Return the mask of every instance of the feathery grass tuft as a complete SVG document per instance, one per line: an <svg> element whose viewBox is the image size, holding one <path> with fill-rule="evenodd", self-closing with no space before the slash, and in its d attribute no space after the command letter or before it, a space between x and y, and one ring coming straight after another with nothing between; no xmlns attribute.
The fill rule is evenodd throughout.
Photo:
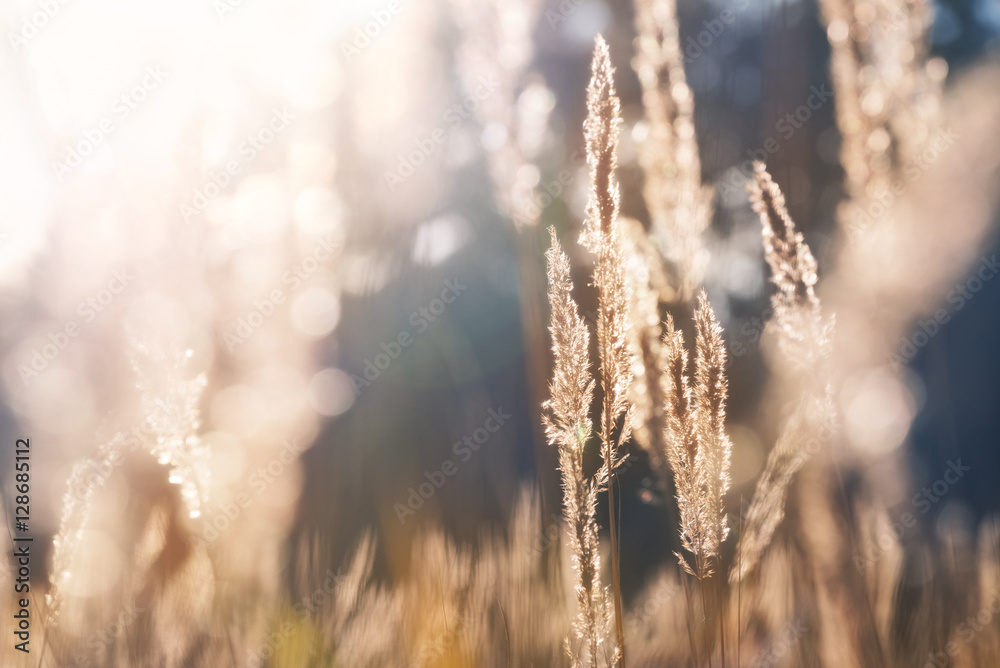
<svg viewBox="0 0 1000 668"><path fill-rule="evenodd" d="M697 335L694 383L688 377L688 358L681 331L675 329L672 318L668 317L663 340L667 365L663 372L666 379L665 410L667 416L666 457L673 473L680 516L680 535L683 548L694 556L694 567L679 553L678 559L683 569L702 580L711 576L717 562L721 545L729 535L724 508L724 497L729 487L729 470L732 445L724 428L727 385L725 374L726 353L719 326L706 295L699 296L695 319Z"/></svg>
<svg viewBox="0 0 1000 668"><path fill-rule="evenodd" d="M823 322L815 287L817 280L817 264L802 234L797 229L787 211L783 194L762 163L754 162L754 179L747 185L753 207L760 217L765 258L771 270L772 281L778 290L771 298L775 324L780 331L783 352L797 362L810 366L817 364L821 357L828 356L832 324Z"/></svg>
<svg viewBox="0 0 1000 668"><path fill-rule="evenodd" d="M567 643L574 666L596 665L610 625L610 612L606 589L600 584L600 561L598 531L596 520L597 494L606 481L606 469L602 468L594 479L586 479L583 469L584 447L593 430L589 414L595 385L589 369L589 333L573 299L569 259L561 249L554 229L550 227L551 247L547 252L549 297L551 308L551 331L554 366L549 399L545 402L543 418L549 443L557 448L564 495L565 518L569 526L569 544L576 582L577 616L574 625L577 638L583 646L577 650Z"/></svg>
<svg viewBox="0 0 1000 668"><path fill-rule="evenodd" d="M619 419L626 411L633 377L630 339L631 315L631 299L619 219L619 188L616 180L618 132L620 124L620 104L614 90L613 69L607 44L599 35L595 44L591 78L587 93L588 114L584 126L591 181L591 189L582 243L597 255L594 283L598 290L597 338L603 396L600 428L601 450L604 462L602 476L607 478L613 587L616 629L622 668L625 664L623 614L620 581L620 567L614 480L614 473L623 460L619 453L621 444L630 438L631 416L623 420L617 438L614 433Z"/></svg>
<svg viewBox="0 0 1000 668"><path fill-rule="evenodd" d="M740 560L730 572L731 582L738 582L756 567L783 519L788 490L795 475L815 452L833 437L835 421L832 394L828 381L828 366L833 328L833 320L825 321L814 289L817 279L817 265L808 246L789 215L780 189L761 163L755 164L755 178L748 186L753 207L760 217L765 255L777 292L772 296L773 324L778 333L779 348L785 355L784 381L799 390L798 397L783 425L757 484L740 539Z"/></svg>

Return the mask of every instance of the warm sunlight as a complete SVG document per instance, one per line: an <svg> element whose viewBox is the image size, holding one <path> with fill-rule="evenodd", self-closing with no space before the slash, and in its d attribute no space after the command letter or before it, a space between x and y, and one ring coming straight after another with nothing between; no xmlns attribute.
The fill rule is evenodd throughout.
<svg viewBox="0 0 1000 668"><path fill-rule="evenodd" d="M1000 427L998 232L1000 201L1000 4L995 0L363 0L8 0L0 10L0 489L10 546L0 566L3 667L529 668L992 667L1000 664L1000 547L997 434Z"/></svg>

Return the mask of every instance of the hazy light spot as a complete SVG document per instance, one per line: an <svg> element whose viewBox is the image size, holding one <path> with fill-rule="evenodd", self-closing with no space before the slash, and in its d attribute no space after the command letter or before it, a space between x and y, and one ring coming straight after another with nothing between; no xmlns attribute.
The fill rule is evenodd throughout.
<svg viewBox="0 0 1000 668"><path fill-rule="evenodd" d="M309 384L309 402L317 412L327 416L335 416L344 413L353 404L355 396L355 390L350 378L344 371L334 368L326 368L314 375Z"/></svg>
<svg viewBox="0 0 1000 668"><path fill-rule="evenodd" d="M297 296L291 306L290 315L293 326L300 332L308 336L317 338L327 335L335 329L339 321L340 313L340 303L338 297L328 289L319 287L310 287Z"/></svg>
<svg viewBox="0 0 1000 668"><path fill-rule="evenodd" d="M644 121L637 121L632 127L631 133L633 141L637 143L641 143L649 136L649 125Z"/></svg>
<svg viewBox="0 0 1000 668"><path fill-rule="evenodd" d="M484 129L481 136L481 145L486 151L493 152L498 150L503 147L506 143L508 135L506 127L499 123L493 122L487 125Z"/></svg>
<svg viewBox="0 0 1000 668"><path fill-rule="evenodd" d="M427 266L433 266L442 263L466 244L470 236L466 221L459 215L447 215L422 224L417 230L412 253L412 257L415 262Z"/></svg>
<svg viewBox="0 0 1000 668"><path fill-rule="evenodd" d="M382 290L388 282L398 271L392 257L384 253L373 250L366 252L345 253L339 264L341 270L340 274L344 291L348 293L361 296L372 295Z"/></svg>
<svg viewBox="0 0 1000 668"><path fill-rule="evenodd" d="M291 206L286 188L277 178L266 176L251 176L241 183L233 204L233 221L244 233L248 241L255 243L266 243L275 241L281 238L288 222Z"/></svg>
<svg viewBox="0 0 1000 668"><path fill-rule="evenodd" d="M540 181L540 171L534 164L525 164L518 169L517 176L517 181L520 186L527 188L532 188L538 185Z"/></svg>
<svg viewBox="0 0 1000 668"><path fill-rule="evenodd" d="M247 465L247 455L246 448L241 441L228 432L218 431L207 432L202 437L202 442L210 453L209 464L211 473L210 479L214 485L224 486L241 482L244 478Z"/></svg>
<svg viewBox="0 0 1000 668"><path fill-rule="evenodd" d="M546 86L538 83L534 83L526 87L518 99L518 106L526 113L547 114L551 112L555 105L556 100L553 92Z"/></svg>
<svg viewBox="0 0 1000 668"><path fill-rule="evenodd" d="M893 450L902 444L915 413L915 401L908 388L899 378L884 367L859 371L845 381L841 394L841 401L845 409L845 429L853 444L868 456L884 453Z"/></svg>
<svg viewBox="0 0 1000 668"><path fill-rule="evenodd" d="M838 19L830 23L827 31L829 40L833 43L838 43L846 40L849 34L849 26L845 21Z"/></svg>
<svg viewBox="0 0 1000 668"><path fill-rule="evenodd" d="M53 364L28 384L22 398L15 400L15 405L35 423L41 428L51 433L62 434L70 434L87 427L94 417L92 391L88 382L79 374L74 371Z"/></svg>
<svg viewBox="0 0 1000 668"><path fill-rule="evenodd" d="M330 188L314 187L302 191L296 199L293 208L293 218L296 225L303 232L311 234L334 233L338 239L342 239L344 235L342 224L342 206L340 201Z"/></svg>

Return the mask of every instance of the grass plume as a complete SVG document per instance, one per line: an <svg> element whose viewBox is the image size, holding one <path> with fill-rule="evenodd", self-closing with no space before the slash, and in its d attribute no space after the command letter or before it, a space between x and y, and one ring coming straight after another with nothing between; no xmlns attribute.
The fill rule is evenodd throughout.
<svg viewBox="0 0 1000 668"><path fill-rule="evenodd" d="M626 411L632 378L632 354L629 338L631 300L619 220L619 190L616 178L618 134L620 123L620 104L614 90L613 69L607 44L599 35L596 40L590 83L587 90L587 118L584 125L588 164L590 168L591 190L584 230L583 243L597 255L593 281L598 291L597 339L600 364L601 387L603 392L600 428L601 449L607 481L615 622L622 667L625 667L623 615L621 596L619 546L617 526L614 472L621 463L620 447L629 437L631 418L625 417L616 436L617 422Z"/></svg>
<svg viewBox="0 0 1000 668"><path fill-rule="evenodd" d="M682 335L668 316L663 342L667 364L664 375L666 379L665 410L667 416L666 457L673 473L680 516L680 535L683 548L694 556L693 566L679 553L678 559L684 570L701 579L712 576L718 559L721 545L729 535L724 508L724 497L730 485L729 472L732 445L724 427L727 386L725 375L726 354L720 328L706 296L703 292L699 297L695 315L696 335L696 354L693 383L688 374L688 358Z"/></svg>
<svg viewBox="0 0 1000 668"><path fill-rule="evenodd" d="M771 297L773 314L772 326L777 332L779 347L786 361L785 380L787 384L800 390L783 425L757 484L745 521L745 528L740 539L740 560L730 572L731 581L738 582L755 568L784 518L788 491L794 477L813 453L826 446L834 434L834 413L832 395L827 376L833 326L833 321L824 321L815 291L818 264L787 211L783 194L762 163L756 162L753 182L748 184L752 206L760 217L765 258L771 270L771 279L777 290Z"/></svg>
<svg viewBox="0 0 1000 668"><path fill-rule="evenodd" d="M848 196L839 209L839 222L846 233L856 239L872 226L872 212L878 209L879 196L886 188L910 178L905 167L927 144L939 122L941 84L947 72L947 66L942 59L928 59L929 33L933 18L932 3L924 0L821 0L820 6L831 48L831 77L835 94L837 123L843 136L840 155L846 178L845 188Z"/></svg>
<svg viewBox="0 0 1000 668"><path fill-rule="evenodd" d="M713 190L702 183L700 161L694 122L694 95L687 83L677 21L676 0L635 0L635 21L638 34L635 69L643 90L642 100L649 134L640 145L640 159L644 175L644 198L651 217L651 229L664 255L672 264L674 282L681 301L693 300L707 268L709 256L701 237L711 223Z"/></svg>
<svg viewBox="0 0 1000 668"><path fill-rule="evenodd" d="M548 289L551 308L551 331L554 360L553 375L543 417L548 441L557 449L564 496L565 517L569 527L568 535L575 582L577 615L574 626L578 640L587 650L568 648L575 666L596 665L610 622L607 593L600 581L600 554L596 513L598 491L606 481L606 473L603 467L594 479L586 479L583 468L584 447L593 430L589 414L595 385L589 369L589 332L573 298L569 259L560 248L554 229L550 229L552 245L546 254L548 265Z"/></svg>

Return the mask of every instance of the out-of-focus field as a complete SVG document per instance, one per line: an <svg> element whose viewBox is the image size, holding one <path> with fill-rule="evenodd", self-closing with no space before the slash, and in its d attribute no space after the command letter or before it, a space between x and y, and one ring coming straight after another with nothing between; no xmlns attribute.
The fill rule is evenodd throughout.
<svg viewBox="0 0 1000 668"><path fill-rule="evenodd" d="M0 567L3 666L995 666L1000 659L997 508L1000 292L997 233L1000 187L1000 5L996 1L852 0L635 0L398 0L347 2L248 0L11 0L0 7L0 479L11 547Z"/></svg>

